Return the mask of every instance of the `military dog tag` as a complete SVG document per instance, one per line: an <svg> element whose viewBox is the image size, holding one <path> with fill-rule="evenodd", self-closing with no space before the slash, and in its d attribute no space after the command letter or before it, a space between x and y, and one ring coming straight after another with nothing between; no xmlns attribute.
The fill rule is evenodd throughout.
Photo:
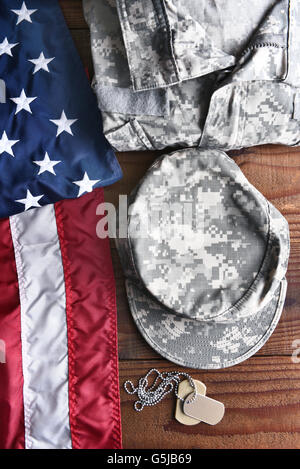
<svg viewBox="0 0 300 469"><path fill-rule="evenodd" d="M175 415L175 419L179 422L185 425L195 425L201 422L199 420L188 416L183 412L183 402L177 399ZM190 384L188 380L185 380L179 383L178 390L178 395L184 399L192 393L193 389ZM195 385L195 387L197 394L206 395L206 386L201 382L197 380L193 380Z"/></svg>
<svg viewBox="0 0 300 469"><path fill-rule="evenodd" d="M190 417L204 422L210 425L215 425L221 421L224 415L225 411L225 407L222 403L202 395L198 394L195 397L193 392L186 399L183 405L183 411L186 415Z"/></svg>

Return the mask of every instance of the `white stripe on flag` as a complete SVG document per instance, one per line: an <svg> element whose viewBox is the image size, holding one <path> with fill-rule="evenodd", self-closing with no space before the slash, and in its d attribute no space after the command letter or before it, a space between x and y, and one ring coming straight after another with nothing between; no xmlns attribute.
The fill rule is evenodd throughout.
<svg viewBox="0 0 300 469"><path fill-rule="evenodd" d="M16 260L19 283L21 310L22 350L24 385L25 447L35 449L67 449L72 448L69 419L68 374L68 348L66 314L65 308L66 300L63 268L55 216L54 206L50 205L44 207L28 211L10 218L10 222Z"/></svg>

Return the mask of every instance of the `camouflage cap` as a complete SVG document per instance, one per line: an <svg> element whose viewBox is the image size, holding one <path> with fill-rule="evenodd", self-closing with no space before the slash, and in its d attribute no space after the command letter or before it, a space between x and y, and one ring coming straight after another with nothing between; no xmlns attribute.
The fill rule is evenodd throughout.
<svg viewBox="0 0 300 469"><path fill-rule="evenodd" d="M243 361L260 349L274 331L281 314L286 293L285 275L289 256L289 231L287 221L247 180L237 165L223 151L197 148L179 151L160 157L150 169L130 197L128 213L128 238L117 240L117 246L125 273L128 298L133 317L140 331L148 343L163 356L180 365L203 369L228 367Z"/></svg>

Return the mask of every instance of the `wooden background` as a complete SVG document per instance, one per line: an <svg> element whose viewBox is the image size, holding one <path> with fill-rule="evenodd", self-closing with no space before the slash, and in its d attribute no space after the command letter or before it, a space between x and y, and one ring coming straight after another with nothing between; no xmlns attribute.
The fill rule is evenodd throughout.
<svg viewBox="0 0 300 469"><path fill-rule="evenodd" d="M121 384L127 379L137 380L153 367L163 370L173 370L181 368L161 358L146 343L139 334L132 320L127 303L122 272L117 253L113 243L111 244L117 289L121 403L124 448L180 448L300 448L300 363L293 363L291 356L293 352L293 341L298 340L300 349L300 149L277 146L263 146L230 153L248 178L286 217L290 225L291 235L291 254L288 272L288 294L282 318L274 334L264 347L253 357L242 364L226 370L205 372L184 369L206 384L209 396L225 403L226 411L223 421L215 427L202 424L190 427L183 426L174 420L175 399L170 396L154 408L146 408L141 414L133 411L133 397L126 394ZM118 194L129 194L157 156L156 152L132 153L121 153L117 155L124 174L123 180L105 189L106 201L118 204ZM88 28L83 17L81 0L59 0L79 52L85 65L93 76Z"/></svg>

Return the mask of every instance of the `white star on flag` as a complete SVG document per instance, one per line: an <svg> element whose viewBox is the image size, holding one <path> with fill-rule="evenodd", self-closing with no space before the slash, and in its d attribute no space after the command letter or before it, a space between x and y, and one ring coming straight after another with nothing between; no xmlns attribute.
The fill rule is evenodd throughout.
<svg viewBox="0 0 300 469"><path fill-rule="evenodd" d="M15 156L12 149L12 145L13 146L20 141L18 140L9 140L5 131L4 131L1 139L0 140L0 155L5 152L9 154L14 157Z"/></svg>
<svg viewBox="0 0 300 469"><path fill-rule="evenodd" d="M72 125L79 119L67 119L65 112L63 111L60 119L55 120L51 119L49 120L52 122L58 127L56 136L59 136L61 133L66 132L72 135L73 135L71 128L71 124Z"/></svg>
<svg viewBox="0 0 300 469"><path fill-rule="evenodd" d="M19 113L22 110L24 110L32 114L32 112L30 106L31 102L38 98L36 97L27 97L25 93L24 89L23 89L19 97L14 98L10 98L16 105L17 103L17 108L15 114L15 115Z"/></svg>
<svg viewBox="0 0 300 469"><path fill-rule="evenodd" d="M31 16L31 15L37 11L37 9L27 9L25 2L23 2L21 9L17 10L12 9L11 11L15 13L18 16L17 25L24 21L24 20L29 22L32 23Z"/></svg>
<svg viewBox="0 0 300 469"><path fill-rule="evenodd" d="M6 37L0 45L0 56L4 54L6 54L10 56L12 56L12 54L11 49L15 47L19 43L9 43Z"/></svg>
<svg viewBox="0 0 300 469"><path fill-rule="evenodd" d="M47 171L55 175L56 175L54 168L54 166L62 162L57 160L56 161L52 160L50 160L50 158L47 152L46 152L44 160L38 161L32 161L39 166L40 166L40 169L38 175L39 175Z"/></svg>
<svg viewBox="0 0 300 469"><path fill-rule="evenodd" d="M87 173L85 171L83 179L79 181L74 181L73 184L77 184L75 185L79 186L79 190L78 197L79 197L86 192L92 192L93 188L93 186L97 183L101 181L102 180L90 180Z"/></svg>
<svg viewBox="0 0 300 469"><path fill-rule="evenodd" d="M42 51L40 55L37 59L29 59L29 62L33 63L35 66L33 73L34 74L41 70L46 70L44 71L49 72L48 64L52 61L53 61L55 57L51 58L45 58L44 54Z"/></svg>
<svg viewBox="0 0 300 469"><path fill-rule="evenodd" d="M33 207L41 207L41 204L40 206L39 201L44 195L33 196L29 190L27 190L27 194L25 199L23 199L15 200L15 202L21 203L25 205L25 211Z"/></svg>

